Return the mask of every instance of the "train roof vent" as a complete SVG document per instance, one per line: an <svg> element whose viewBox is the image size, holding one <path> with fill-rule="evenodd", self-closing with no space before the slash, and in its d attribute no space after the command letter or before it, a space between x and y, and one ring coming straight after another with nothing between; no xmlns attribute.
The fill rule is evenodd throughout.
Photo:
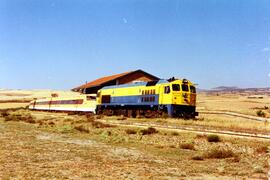
<svg viewBox="0 0 270 180"><path fill-rule="evenodd" d="M171 82L177 80L175 77L171 77L173 78L169 78L168 81Z"/></svg>
<svg viewBox="0 0 270 180"><path fill-rule="evenodd" d="M154 81L151 81L147 82L146 86L155 86L158 82L158 80Z"/></svg>
<svg viewBox="0 0 270 180"><path fill-rule="evenodd" d="M183 79L182 82L184 83L188 83L188 80L187 79Z"/></svg>

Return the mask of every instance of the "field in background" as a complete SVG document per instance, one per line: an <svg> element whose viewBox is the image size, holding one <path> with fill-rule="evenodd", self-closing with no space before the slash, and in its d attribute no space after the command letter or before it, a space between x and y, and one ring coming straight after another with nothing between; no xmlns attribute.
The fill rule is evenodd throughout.
<svg viewBox="0 0 270 180"><path fill-rule="evenodd" d="M0 109L12 108L25 107L28 105L30 101L31 101L35 98L44 98L51 97L52 92L53 93L57 93L60 96L76 96L79 94L78 93L70 91L52 90L11 90L1 89L0 92Z"/></svg>
<svg viewBox="0 0 270 180"><path fill-rule="evenodd" d="M9 111L0 117L0 178L49 178L99 178L103 179L107 177L122 179L155 178L196 179L200 178L209 179L241 179L245 178L256 179L267 179L267 174L269 170L269 151L270 141L217 135L211 135L164 130L158 130L154 128L112 126L108 122L147 123L187 127L213 128L219 130L229 130L245 132L270 133L270 128L268 122L259 122L231 116L221 115L202 114L195 120L167 119L149 119L141 118L137 119L118 117L71 115L64 113L53 113L30 111L21 109L14 111ZM269 110L264 107L270 107L269 96L265 95L261 98L251 95L224 93L218 94L199 93L198 98L198 110L219 110L237 112L256 116L256 110L263 110L269 117ZM49 96L53 91L21 91L0 91L1 101L20 101ZM4 109L27 105L27 103L1 102L0 108ZM71 92L57 92L64 95L75 95ZM16 172L12 167L16 166Z"/></svg>
<svg viewBox="0 0 270 180"><path fill-rule="evenodd" d="M270 91L268 95L264 93L260 94L259 92L247 93L237 93L221 92L209 93L203 92L205 93L199 93L197 101L197 109L200 110L217 110L235 112L251 115L257 116L256 112L260 110L264 111L266 113L266 117L270 117Z"/></svg>

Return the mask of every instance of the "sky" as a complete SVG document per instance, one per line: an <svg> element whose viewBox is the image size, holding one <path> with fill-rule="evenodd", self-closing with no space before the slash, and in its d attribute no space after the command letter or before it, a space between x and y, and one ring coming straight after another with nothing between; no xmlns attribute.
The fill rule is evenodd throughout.
<svg viewBox="0 0 270 180"><path fill-rule="evenodd" d="M197 84L199 88L208 89L219 86L256 87L270 87L270 0L264 0L129 0L10 0L0 0L0 88L21 89L70 89L100 77L140 69L164 79L172 77L186 78Z"/></svg>

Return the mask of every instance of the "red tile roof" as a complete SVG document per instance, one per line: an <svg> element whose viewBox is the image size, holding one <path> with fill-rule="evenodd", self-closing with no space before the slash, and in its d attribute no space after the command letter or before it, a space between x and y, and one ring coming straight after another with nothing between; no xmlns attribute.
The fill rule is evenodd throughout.
<svg viewBox="0 0 270 180"><path fill-rule="evenodd" d="M117 79L133 72L135 71L130 71L128 72L127 72L119 74L108 76L103 77L90 82L86 84L80 86L76 88L73 89L80 89L92 87L102 85L102 84L107 82L110 81Z"/></svg>

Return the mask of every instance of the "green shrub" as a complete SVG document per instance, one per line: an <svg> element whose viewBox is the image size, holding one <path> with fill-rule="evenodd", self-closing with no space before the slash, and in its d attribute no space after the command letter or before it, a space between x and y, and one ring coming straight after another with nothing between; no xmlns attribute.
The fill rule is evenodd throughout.
<svg viewBox="0 0 270 180"><path fill-rule="evenodd" d="M210 142L220 142L221 140L219 136L214 134L209 134L211 135L207 135L207 141Z"/></svg>
<svg viewBox="0 0 270 180"><path fill-rule="evenodd" d="M265 112L261 111L263 110L259 110L256 112L257 116L261 117L265 117L266 116Z"/></svg>
<svg viewBox="0 0 270 180"><path fill-rule="evenodd" d="M94 128L103 128L114 127L111 125L107 124L97 121L92 121L91 124Z"/></svg>
<svg viewBox="0 0 270 180"><path fill-rule="evenodd" d="M117 120L124 120L128 119L124 116L122 115L118 117Z"/></svg>
<svg viewBox="0 0 270 180"><path fill-rule="evenodd" d="M88 128L83 126L84 125L79 125L81 126L76 126L73 128L81 132L88 133L89 133L89 129Z"/></svg>
<svg viewBox="0 0 270 180"><path fill-rule="evenodd" d="M35 124L36 122L32 117L28 117L30 118L25 119L25 122Z"/></svg>
<svg viewBox="0 0 270 180"><path fill-rule="evenodd" d="M11 113L13 114L9 114L6 116L4 118L5 121L23 121L29 123L35 123L35 121L33 117L34 116L30 116L32 115L28 113L23 114Z"/></svg>
<svg viewBox="0 0 270 180"><path fill-rule="evenodd" d="M8 111L4 110L0 112L0 117L4 117L4 118L8 116L9 115Z"/></svg>
<svg viewBox="0 0 270 180"><path fill-rule="evenodd" d="M14 116L10 115L4 117L4 121L15 121L15 120Z"/></svg>
<svg viewBox="0 0 270 180"><path fill-rule="evenodd" d="M65 125L61 127L60 126L58 130L60 131L58 132L64 133L68 133L72 131L74 129L69 125Z"/></svg>
<svg viewBox="0 0 270 180"><path fill-rule="evenodd" d="M267 146L260 146L256 148L256 152L261 154L268 153L268 151L269 151Z"/></svg>
<svg viewBox="0 0 270 180"><path fill-rule="evenodd" d="M97 114L96 119L101 119L105 116L101 115L98 115Z"/></svg>
<svg viewBox="0 0 270 180"><path fill-rule="evenodd" d="M203 156L199 155L195 155L190 159L194 160L198 160L200 161L204 160Z"/></svg>
<svg viewBox="0 0 270 180"><path fill-rule="evenodd" d="M180 144L180 148L183 149L195 150L194 145L195 144L187 143L182 143L184 144Z"/></svg>
<svg viewBox="0 0 270 180"><path fill-rule="evenodd" d="M158 132L155 128L151 127L148 127L150 128L140 130L140 133L143 135L148 135L158 133Z"/></svg>
<svg viewBox="0 0 270 180"><path fill-rule="evenodd" d="M95 116L90 114L87 114L86 116L87 122L91 122L95 120Z"/></svg>
<svg viewBox="0 0 270 180"><path fill-rule="evenodd" d="M259 166L255 166L254 169L254 173L264 173L263 167Z"/></svg>
<svg viewBox="0 0 270 180"><path fill-rule="evenodd" d="M207 138L207 135L205 134L197 134L196 137L198 139L202 139Z"/></svg>
<svg viewBox="0 0 270 180"><path fill-rule="evenodd" d="M236 156L232 150L219 147L216 147L212 149L206 153L205 154L204 156L207 158L214 159L214 158L217 159L221 159L225 158L236 157Z"/></svg>
<svg viewBox="0 0 270 180"><path fill-rule="evenodd" d="M179 134L179 133L174 131L174 132L171 133L172 136L178 136Z"/></svg>
<svg viewBox="0 0 270 180"><path fill-rule="evenodd" d="M75 111L70 111L66 114L69 116L76 115L78 113Z"/></svg>
<svg viewBox="0 0 270 180"><path fill-rule="evenodd" d="M125 130L126 134L136 134L138 132L132 129L127 129Z"/></svg>

